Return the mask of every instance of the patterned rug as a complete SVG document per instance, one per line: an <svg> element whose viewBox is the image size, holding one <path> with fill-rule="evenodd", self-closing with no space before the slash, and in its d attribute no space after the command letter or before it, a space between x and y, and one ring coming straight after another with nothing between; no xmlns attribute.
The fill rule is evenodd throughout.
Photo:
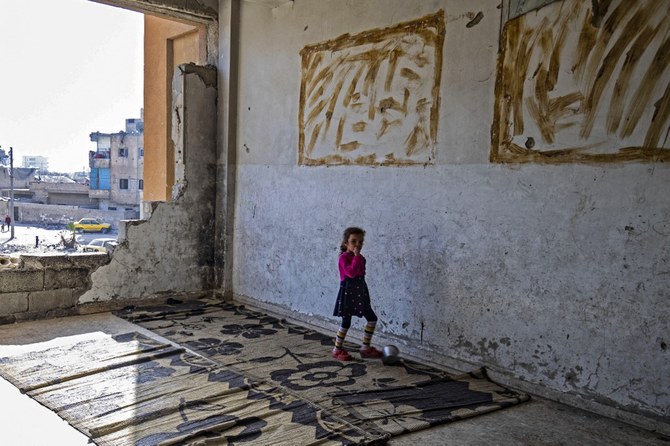
<svg viewBox="0 0 670 446"><path fill-rule="evenodd" d="M456 376L426 365L405 359L392 366L385 365L379 360L362 360L357 356L358 345L348 342L345 346L356 356L353 362L334 361L330 355L334 337L240 306L206 299L187 303L178 302L150 308L129 308L116 314L206 357L218 364L247 378L271 387L277 386L297 398L321 409L335 419L342 420L367 436L352 441L379 442L394 436L508 407L529 400L528 396L503 387L491 381L483 369ZM342 427L338 426L337 434L341 436ZM296 441L290 444L308 444Z"/></svg>
<svg viewBox="0 0 670 446"><path fill-rule="evenodd" d="M249 444L260 445L316 445L375 444L385 442L383 436L366 432L322 409L271 384L259 382L205 358L160 342L136 332L132 332L112 337L78 340L44 350L0 358L0 374L22 391L46 406L101 446L136 445L140 446Z"/></svg>
<svg viewBox="0 0 670 446"><path fill-rule="evenodd" d="M56 346L0 357L0 375L67 421L100 446L237 445L322 445L385 444L390 437L504 408L528 400L527 395L517 393L491 382L482 369L458 377L407 359L387 367L379 360L334 361L330 356L332 337L240 306L208 300L183 303L170 299L166 305L141 309L129 308L117 314L176 343L164 343L136 331L114 336L95 334L66 338ZM359 346L347 342L347 347L354 352Z"/></svg>

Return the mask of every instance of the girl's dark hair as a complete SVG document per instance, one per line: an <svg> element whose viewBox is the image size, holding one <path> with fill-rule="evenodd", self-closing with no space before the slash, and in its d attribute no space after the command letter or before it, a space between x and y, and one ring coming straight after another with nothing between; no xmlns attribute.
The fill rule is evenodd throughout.
<svg viewBox="0 0 670 446"><path fill-rule="evenodd" d="M365 237L365 232L362 228L356 227L350 227L346 228L343 234L343 239L341 243L340 248L341 252L343 252L347 251L346 245L348 241L350 235L357 234L361 234Z"/></svg>

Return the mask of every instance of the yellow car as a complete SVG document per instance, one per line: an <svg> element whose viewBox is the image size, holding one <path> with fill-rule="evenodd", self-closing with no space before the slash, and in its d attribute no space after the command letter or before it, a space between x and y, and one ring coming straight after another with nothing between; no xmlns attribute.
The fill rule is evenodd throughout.
<svg viewBox="0 0 670 446"><path fill-rule="evenodd" d="M100 232L107 233L111 229L111 225L107 223L100 222L99 220L92 218L83 218L78 221L73 223L73 227L75 231L88 232Z"/></svg>

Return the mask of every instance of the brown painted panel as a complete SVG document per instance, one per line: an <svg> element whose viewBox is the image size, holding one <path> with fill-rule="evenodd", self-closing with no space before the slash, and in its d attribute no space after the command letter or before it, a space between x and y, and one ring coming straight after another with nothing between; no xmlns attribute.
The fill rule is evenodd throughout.
<svg viewBox="0 0 670 446"><path fill-rule="evenodd" d="M444 11L387 28L370 30L356 35L346 34L329 41L308 46L301 51L302 65L299 117L299 150L298 163L302 165L338 165L349 164L372 165L395 165L428 164L433 163L438 124L440 82L442 67L442 50L445 32Z"/></svg>
<svg viewBox="0 0 670 446"><path fill-rule="evenodd" d="M599 1L566 0L545 6L536 12L515 18L504 25L497 71L496 106L492 134L491 161L506 163L536 162L541 163L653 161L670 159L670 36L670 3L651 0L628 1L624 0Z"/></svg>

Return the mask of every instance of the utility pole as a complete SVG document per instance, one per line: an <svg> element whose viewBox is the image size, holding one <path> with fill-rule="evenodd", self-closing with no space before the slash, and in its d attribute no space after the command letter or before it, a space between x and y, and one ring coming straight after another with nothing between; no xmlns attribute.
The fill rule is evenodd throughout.
<svg viewBox="0 0 670 446"><path fill-rule="evenodd" d="M10 206L11 230L10 241L15 237L14 220L14 182L13 159L13 147L10 147L9 153L10 159Z"/></svg>

